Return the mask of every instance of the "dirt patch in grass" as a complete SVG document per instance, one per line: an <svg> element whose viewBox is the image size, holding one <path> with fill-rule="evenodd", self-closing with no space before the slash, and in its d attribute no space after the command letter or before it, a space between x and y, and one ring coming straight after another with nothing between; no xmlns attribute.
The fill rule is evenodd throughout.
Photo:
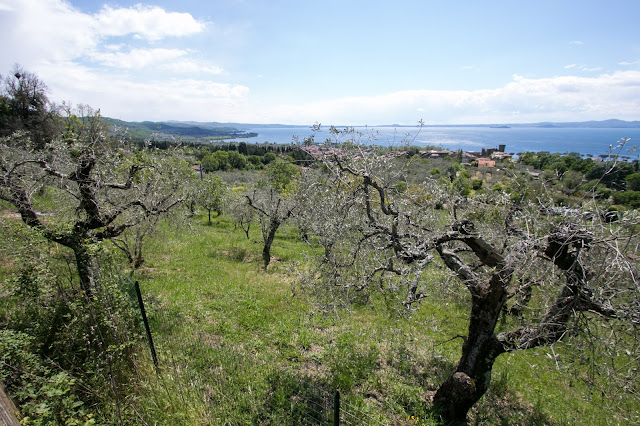
<svg viewBox="0 0 640 426"><path fill-rule="evenodd" d="M19 212L8 211L4 211L0 213L0 217L4 219L21 219L21 216ZM46 212L42 212L36 211L37 216L42 217L52 216L56 216L56 214L54 213Z"/></svg>
<svg viewBox="0 0 640 426"><path fill-rule="evenodd" d="M164 274L166 276L166 272L161 269L152 267L141 266L141 267L136 270L137 274L143 277L152 277Z"/></svg>
<svg viewBox="0 0 640 426"><path fill-rule="evenodd" d="M21 217L19 213L15 212L2 212L1 214L0 212L0 217L4 219L20 219Z"/></svg>

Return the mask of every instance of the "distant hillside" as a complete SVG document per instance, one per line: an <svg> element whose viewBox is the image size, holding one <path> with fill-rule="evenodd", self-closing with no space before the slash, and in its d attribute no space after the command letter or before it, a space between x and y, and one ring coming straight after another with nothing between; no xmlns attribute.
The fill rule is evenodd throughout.
<svg viewBox="0 0 640 426"><path fill-rule="evenodd" d="M543 128L640 128L640 121L627 121L615 119L608 119L610 120L596 121L574 122L550 122L528 123L490 124L492 125L474 125L478 127L516 127L520 128L524 127Z"/></svg>
<svg viewBox="0 0 640 426"><path fill-rule="evenodd" d="M126 128L130 137L134 140L146 140L151 139L162 140L180 138L187 140L243 138L256 136L256 133L246 133L245 131L229 125L213 125L213 123L204 123L164 122L152 122L148 121L140 122L129 122L121 120L109 118L104 118L112 125L121 128Z"/></svg>
<svg viewBox="0 0 640 426"><path fill-rule="evenodd" d="M298 125L276 124L263 124L241 123L230 123L208 122L184 121L169 121L166 123L175 124L185 124L204 127L218 128L221 127L230 127L242 130L252 129L259 128L289 128L293 127L308 128L311 126L309 125Z"/></svg>
<svg viewBox="0 0 640 426"><path fill-rule="evenodd" d="M569 122L559 123L547 122L531 124L515 124L509 126L516 127L538 127L561 128L640 128L640 121L626 121L615 119L608 119L610 120L597 121L575 122Z"/></svg>
<svg viewBox="0 0 640 426"><path fill-rule="evenodd" d="M137 122L130 122L109 118L105 118L110 124L123 128L127 128L130 136L134 140L148 140L154 138L158 140L169 140L177 138L187 141L207 141L214 139L248 138L257 136L257 133L247 133L248 130L259 128L289 128L293 127L308 128L310 125L298 125L235 123L203 122L189 121L176 121L154 122L149 121ZM613 119L599 121L571 122L510 123L506 124L495 123L491 124L459 125L432 125L426 124L425 127L485 127L504 128L513 127L522 128L526 127L533 128L640 128L640 121L628 121ZM372 127L417 127L414 125L380 125Z"/></svg>

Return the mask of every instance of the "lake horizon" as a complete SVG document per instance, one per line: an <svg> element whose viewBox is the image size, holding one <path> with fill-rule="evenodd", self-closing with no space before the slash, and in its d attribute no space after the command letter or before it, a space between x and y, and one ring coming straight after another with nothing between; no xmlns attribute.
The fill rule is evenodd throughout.
<svg viewBox="0 0 640 426"><path fill-rule="evenodd" d="M362 133L361 143L365 145L398 146L409 144L415 146L433 146L448 150L479 151L505 145L505 152L516 154L524 152L577 153L584 155L599 156L611 153L636 159L639 153L632 147L640 141L640 128L565 128L509 127L503 128L474 126L426 127L354 126L355 131ZM244 131L258 133L258 137L230 139L235 142L289 144L296 141L301 143L314 133L310 127L297 126L285 127L256 127ZM331 136L328 131L329 127L323 128L321 132L317 132L314 139L315 143L322 143ZM616 148L623 138L632 138L622 150Z"/></svg>

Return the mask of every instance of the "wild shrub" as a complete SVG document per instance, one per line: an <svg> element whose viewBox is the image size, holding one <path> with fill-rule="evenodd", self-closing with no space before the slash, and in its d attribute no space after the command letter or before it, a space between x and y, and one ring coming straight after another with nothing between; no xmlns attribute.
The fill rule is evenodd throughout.
<svg viewBox="0 0 640 426"><path fill-rule="evenodd" d="M125 283L111 266L111 260L106 256L101 256L101 286L89 297L81 290L74 274L63 272L70 260L70 254L59 251L49 252L50 247L32 234L22 237L25 244L20 262L16 261L16 271L3 281L0 302L9 308L0 317L1 328L0 339L0 378L21 412L23 424L49 424L54 423L79 424L101 419L121 419L125 416L123 398L134 368L134 350L139 338L132 302Z"/></svg>

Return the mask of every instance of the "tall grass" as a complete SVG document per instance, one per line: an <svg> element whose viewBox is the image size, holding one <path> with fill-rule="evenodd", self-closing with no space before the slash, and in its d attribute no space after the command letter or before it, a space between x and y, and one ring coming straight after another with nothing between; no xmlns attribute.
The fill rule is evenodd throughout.
<svg viewBox="0 0 640 426"><path fill-rule="evenodd" d="M464 293L435 291L416 312L399 315L382 296L372 295L368 303L322 313L298 286L290 270L291 262L303 262L305 253L312 253L314 248L299 240L295 229L286 229L276 239L273 248L274 261L266 272L261 267L261 240L256 229L248 241L241 230L236 231L228 219L222 216L206 227L202 218L197 218L192 234L164 229L149 251L147 265L140 271L139 280L148 300L152 327L157 338L163 374L153 386L184 394L189 404L174 401L175 417L207 423L239 424L245 422L273 424L292 424L292 397L286 393L288 388L310 386L329 395L338 388L343 394L346 402L367 416L393 424L430 423L429 400L439 385L452 370L459 356L462 340L455 337L466 333L468 301ZM495 365L492 389L474 409L470 420L479 424L502 424L625 423L625 415L612 416L615 402L591 394L584 383L560 369L546 347L538 350L502 356ZM148 413L166 417L172 409ZM433 281L442 278L434 272ZM303 385L293 379L304 378Z"/></svg>
<svg viewBox="0 0 640 426"><path fill-rule="evenodd" d="M333 391L340 390L348 414L359 417L353 422L400 424L434 424L429 411L431 396L456 365L462 341L458 336L466 334L469 302L467 293L453 289L438 270L426 275L434 290L415 312L406 312L390 299L372 292L367 302L324 312L297 283L292 268L318 249L299 240L297 230L285 227L272 246L273 261L266 272L261 265L261 235L255 226L249 239L224 216L215 219L211 227L203 216L196 216L190 229L174 229L165 224L148 243L145 265L134 274L142 289L159 358L159 374L154 370L147 346L137 347L135 360L137 377L122 403L131 423L156 424L312 424L329 420ZM492 388L475 407L469 419L476 424L631 424L638 420L638 403L623 393L595 392L587 386L588 368L574 365L568 375L569 352L576 349L557 345L499 357L494 368ZM0 279L5 280L16 272L14 263L4 259L0 264ZM13 243L5 232L2 242L8 250Z"/></svg>

